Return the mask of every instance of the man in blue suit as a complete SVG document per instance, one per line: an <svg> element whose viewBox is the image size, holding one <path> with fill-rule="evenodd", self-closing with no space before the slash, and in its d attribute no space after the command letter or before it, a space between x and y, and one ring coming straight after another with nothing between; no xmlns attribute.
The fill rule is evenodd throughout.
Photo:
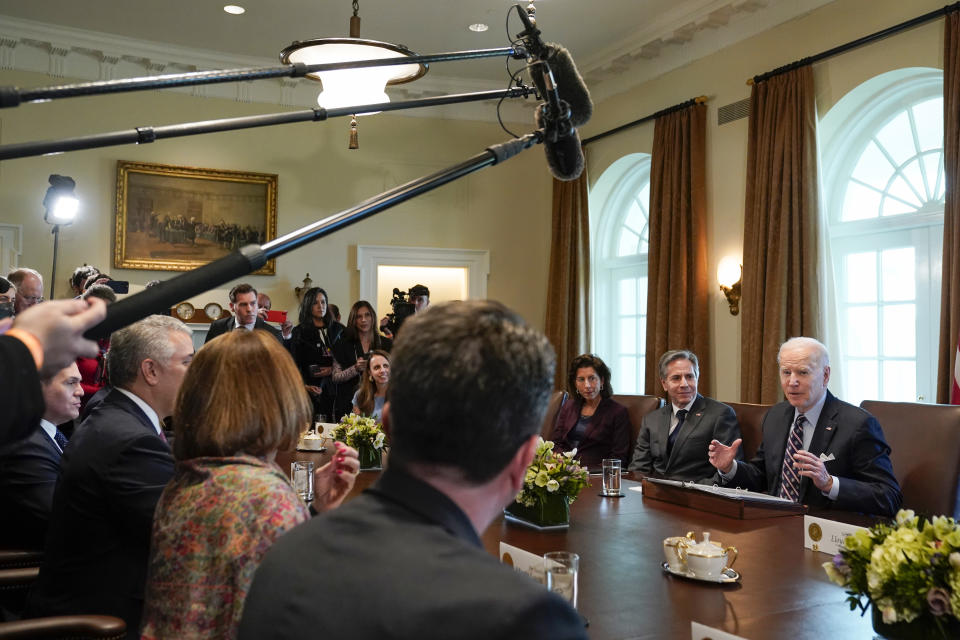
<svg viewBox="0 0 960 640"><path fill-rule="evenodd" d="M291 337L292 329L292 322L284 323L283 333L267 323L259 316L258 293L255 288L248 284L242 283L233 287L229 293L230 307L236 316L228 316L212 322L205 339L205 343L229 331L242 328L248 330L262 330L269 333L282 343Z"/></svg>
<svg viewBox="0 0 960 640"><path fill-rule="evenodd" d="M816 509L836 509L892 517L900 507L902 495L889 458L890 451L878 421L866 411L835 398L826 388L830 376L829 357L826 347L815 339L799 337L790 339L781 346L778 357L780 379L786 400L770 408L762 423L762 444L750 462L739 462L733 459L741 441L736 439L729 447L715 440L709 447L709 458L724 484L765 492L808 505Z"/></svg>
<svg viewBox="0 0 960 640"><path fill-rule="evenodd" d="M78 428L63 456L60 480L56 486L43 566L28 600L28 616L84 614L112 615L126 620L129 637L138 637L153 514L163 489L174 473L174 460L162 431L161 420L173 413L177 393L193 356L191 332L182 322L169 316L151 316L112 334L107 363L114 389Z"/></svg>
<svg viewBox="0 0 960 640"><path fill-rule="evenodd" d="M10 548L29 549L43 549L50 514L54 490L59 474L61 456L67 440L56 426L77 418L83 393L80 383L81 377L75 362L40 382L45 409L41 420L27 437L0 447L0 511L5 515L6 523L0 530L0 545Z"/></svg>

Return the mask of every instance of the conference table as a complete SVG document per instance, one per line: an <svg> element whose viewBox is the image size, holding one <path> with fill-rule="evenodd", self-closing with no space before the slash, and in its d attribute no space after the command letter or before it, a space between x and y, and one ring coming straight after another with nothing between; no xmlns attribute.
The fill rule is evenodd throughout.
<svg viewBox="0 0 960 640"><path fill-rule="evenodd" d="M641 639L690 638L692 620L751 640L837 637L851 640L874 638L870 618L850 609L843 589L829 582L821 566L830 556L803 548L803 515L740 520L645 497L635 489L641 483L624 478L622 499L600 497L600 476L590 476L591 483L571 506L570 528L560 531L538 531L497 518L481 537L486 550L498 558L501 541L538 555L551 551L570 550L580 555L578 610L589 622L588 635L597 639ZM683 535L693 530L698 540L709 531L713 540L737 547L739 554L734 567L742 576L739 583L725 585L705 583L669 575L662 570L664 537ZM278 462L287 470L291 459L311 459L321 465L329 454L279 453ZM379 477L379 471L363 471L359 476L352 495L357 495Z"/></svg>

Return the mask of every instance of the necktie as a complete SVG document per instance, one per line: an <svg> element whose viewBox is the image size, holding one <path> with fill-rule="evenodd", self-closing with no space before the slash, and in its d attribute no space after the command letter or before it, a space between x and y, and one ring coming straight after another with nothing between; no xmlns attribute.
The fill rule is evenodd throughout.
<svg viewBox="0 0 960 640"><path fill-rule="evenodd" d="M802 449L803 429L806 419L803 414L799 414L791 430L788 440L782 468L780 492L779 497L788 499L798 503L800 495L800 477L793 466L795 453Z"/></svg>
<svg viewBox="0 0 960 640"><path fill-rule="evenodd" d="M671 454L673 446L684 423L688 410L682 409L676 412L678 420L677 425L669 435L667 446L667 452L668 456Z"/></svg>
<svg viewBox="0 0 960 640"><path fill-rule="evenodd" d="M54 435L54 439L59 448L60 448L61 452L65 450L68 440L62 432L58 429L56 429Z"/></svg>

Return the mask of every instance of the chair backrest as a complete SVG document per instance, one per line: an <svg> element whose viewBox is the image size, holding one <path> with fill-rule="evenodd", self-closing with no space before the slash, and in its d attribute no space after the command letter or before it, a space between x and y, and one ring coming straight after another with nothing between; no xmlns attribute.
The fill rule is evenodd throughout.
<svg viewBox="0 0 960 640"><path fill-rule="evenodd" d="M631 456L632 454L632 447L638 437L641 427L643 417L647 414L663 406L664 402L660 397L649 395L619 395L615 394L611 398L626 407L630 418L632 430L631 445Z"/></svg>
<svg viewBox="0 0 960 640"><path fill-rule="evenodd" d="M541 435L544 440L550 440L556 423L556 420L566 393L562 391L555 391L551 397L541 430Z"/></svg>
<svg viewBox="0 0 960 640"><path fill-rule="evenodd" d="M730 402L723 402L734 409L740 428L743 441L741 446L744 460L748 460L754 456L762 441L762 422L768 410L773 405Z"/></svg>
<svg viewBox="0 0 960 640"><path fill-rule="evenodd" d="M635 443L639 433L643 416L663 406L663 401L660 397L645 395L615 395L611 398L626 407L630 418L632 429L632 436L631 443ZM565 392L556 391L551 397L541 432L543 438L548 441L552 435L560 409L564 400Z"/></svg>
<svg viewBox="0 0 960 640"><path fill-rule="evenodd" d="M960 478L960 406L866 400L861 403L861 407L876 417L891 448L890 456L894 472L903 492L903 507L928 515L945 515L960 518L960 505L958 501L958 482Z"/></svg>

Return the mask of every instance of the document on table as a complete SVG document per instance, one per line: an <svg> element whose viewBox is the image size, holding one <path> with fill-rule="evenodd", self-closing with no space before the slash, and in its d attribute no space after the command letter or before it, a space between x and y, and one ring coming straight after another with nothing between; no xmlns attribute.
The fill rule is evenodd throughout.
<svg viewBox="0 0 960 640"><path fill-rule="evenodd" d="M767 494L750 491L745 489L730 487L723 487L715 485L705 485L693 483L662 479L647 478L650 482L689 489L726 497L741 499L754 502L787 503L793 503L790 500Z"/></svg>

